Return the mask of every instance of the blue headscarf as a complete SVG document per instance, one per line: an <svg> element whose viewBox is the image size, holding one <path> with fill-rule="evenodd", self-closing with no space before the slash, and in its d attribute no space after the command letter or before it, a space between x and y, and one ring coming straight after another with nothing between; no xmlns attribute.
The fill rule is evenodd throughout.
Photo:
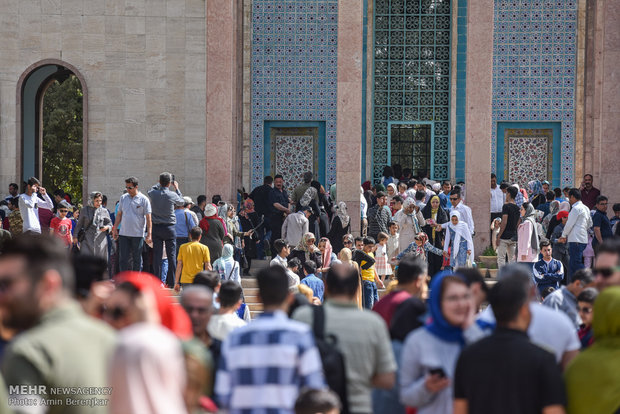
<svg viewBox="0 0 620 414"><path fill-rule="evenodd" d="M442 340L449 342L455 342L462 346L465 346L465 340L463 334L463 330L459 327L451 325L444 317L441 310L441 286L445 277L450 276L462 277L460 275L452 273L451 271L442 271L435 276L431 283L431 291L428 303L432 320L426 324L425 328L432 334Z"/></svg>
<svg viewBox="0 0 620 414"><path fill-rule="evenodd" d="M532 196L535 196L539 194L543 194L544 196L544 191L542 185L542 183L538 180L533 180L528 183L529 188Z"/></svg>

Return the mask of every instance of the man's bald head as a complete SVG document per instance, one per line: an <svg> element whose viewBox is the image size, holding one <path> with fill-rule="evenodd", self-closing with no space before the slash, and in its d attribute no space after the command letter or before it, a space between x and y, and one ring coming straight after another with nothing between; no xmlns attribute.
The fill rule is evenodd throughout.
<svg viewBox="0 0 620 414"><path fill-rule="evenodd" d="M184 287L181 295L180 302L190 318L193 330L195 336L199 337L205 334L213 309L213 294L211 290L205 286L198 285Z"/></svg>

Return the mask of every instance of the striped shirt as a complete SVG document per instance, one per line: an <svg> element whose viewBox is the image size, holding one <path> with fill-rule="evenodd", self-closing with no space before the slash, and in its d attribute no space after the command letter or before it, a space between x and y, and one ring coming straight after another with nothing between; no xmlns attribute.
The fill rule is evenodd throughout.
<svg viewBox="0 0 620 414"><path fill-rule="evenodd" d="M221 408L228 409L231 414L293 414L295 401L301 389L305 387L317 389L325 388L321 360L311 332L307 325L288 319L284 312L277 311L272 313L264 313L252 323L233 331L223 343L215 390L216 396Z"/></svg>

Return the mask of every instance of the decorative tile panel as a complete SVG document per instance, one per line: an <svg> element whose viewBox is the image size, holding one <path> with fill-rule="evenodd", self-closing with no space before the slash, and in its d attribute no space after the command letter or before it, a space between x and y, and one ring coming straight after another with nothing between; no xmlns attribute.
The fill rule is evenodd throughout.
<svg viewBox="0 0 620 414"><path fill-rule="evenodd" d="M505 155L506 160L504 177L511 183L516 183L523 187L527 188L527 183L533 179L546 180L549 178L552 167L553 156L551 139L552 139L552 130L509 130L505 132L507 143L505 146Z"/></svg>
<svg viewBox="0 0 620 414"><path fill-rule="evenodd" d="M287 178L285 181L286 189L290 195L295 187L302 182L302 177L305 172L314 170L314 151L315 153L314 137L306 135L302 136L289 136L277 135L275 141L275 170L276 174L280 174Z"/></svg>
<svg viewBox="0 0 620 414"><path fill-rule="evenodd" d="M381 178L384 165L390 164L388 145L388 121L402 122L421 121L435 122L435 142L440 144L431 149L434 155L434 169L430 175L435 179L446 179L447 175L449 159L447 146L443 144L449 142L450 66L451 0L375 0L374 49L373 169L372 176L375 181ZM403 168L412 167L403 164Z"/></svg>
<svg viewBox="0 0 620 414"><path fill-rule="evenodd" d="M253 0L252 14L252 76L251 175L252 187L262 184L264 175L269 172L264 171L264 125L265 121L324 121L326 125L325 140L325 177L327 186L336 181L336 120L338 0Z"/></svg>
<svg viewBox="0 0 620 414"><path fill-rule="evenodd" d="M497 122L506 121L550 121L561 122L561 154L552 154L560 159L560 186L571 185L573 180L575 131L575 93L577 30L577 0L494 0L493 128L492 134L493 148L497 148ZM492 166L496 168L498 156L505 156L492 151Z"/></svg>

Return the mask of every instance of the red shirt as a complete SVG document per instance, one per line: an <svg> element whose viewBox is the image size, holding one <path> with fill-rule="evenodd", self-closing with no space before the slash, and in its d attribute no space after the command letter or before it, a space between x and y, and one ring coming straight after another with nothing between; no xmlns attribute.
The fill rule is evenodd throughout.
<svg viewBox="0 0 620 414"><path fill-rule="evenodd" d="M55 234L59 237L64 241L66 245L71 245L72 241L71 228L72 230L72 221L67 218L61 219L58 217L53 217L50 224L50 229L53 229Z"/></svg>
<svg viewBox="0 0 620 414"><path fill-rule="evenodd" d="M590 190L586 190L585 188L581 190L582 202L585 205L591 210L595 209L596 204L596 200L599 195L600 195L600 191L596 188L592 187Z"/></svg>
<svg viewBox="0 0 620 414"><path fill-rule="evenodd" d="M378 313L385 321L388 327L390 327L391 320L396 309L400 304L412 296L407 291L398 290L390 293L385 296L375 304L372 310Z"/></svg>

